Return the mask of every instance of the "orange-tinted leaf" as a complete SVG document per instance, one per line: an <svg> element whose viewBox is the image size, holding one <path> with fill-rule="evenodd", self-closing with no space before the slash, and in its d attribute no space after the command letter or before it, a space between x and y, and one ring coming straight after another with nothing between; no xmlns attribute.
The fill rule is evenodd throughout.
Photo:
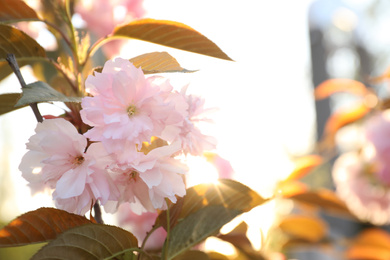
<svg viewBox="0 0 390 260"><path fill-rule="evenodd" d="M112 36L117 37L126 37L150 42L182 50L196 53L218 58L227 60L231 60L217 45L201 34L192 28L182 23L172 21L148 19L140 19L142 20L134 21L129 23L115 28L113 32Z"/></svg>
<svg viewBox="0 0 390 260"><path fill-rule="evenodd" d="M250 241L246 235L246 234L248 227L246 223L245 222L241 222L237 227L227 234L223 235L218 235L218 238L222 240L226 241L230 243L242 251L252 251L254 250Z"/></svg>
<svg viewBox="0 0 390 260"><path fill-rule="evenodd" d="M152 53L147 53L130 59L134 66L138 68L142 68L144 74L162 73L175 72L182 72L186 73L191 72L195 72L193 71L187 70L181 67L177 60L170 55L166 52L154 52Z"/></svg>
<svg viewBox="0 0 390 260"><path fill-rule="evenodd" d="M217 252L209 252L207 253L210 260L229 260L231 259L227 256Z"/></svg>
<svg viewBox="0 0 390 260"><path fill-rule="evenodd" d="M390 234L382 229L375 228L371 228L366 230L359 234L357 238L353 242L352 246L347 250L347 259L370 259L381 260L390 259Z"/></svg>
<svg viewBox="0 0 390 260"><path fill-rule="evenodd" d="M371 82L375 83L379 83L386 80L390 79L390 67L388 67L382 75L376 77L370 78Z"/></svg>
<svg viewBox="0 0 390 260"><path fill-rule="evenodd" d="M351 248L347 251L346 258L346 259L357 260L386 260L390 259L390 250L373 246L369 246L361 245L359 246L355 246Z"/></svg>
<svg viewBox="0 0 390 260"><path fill-rule="evenodd" d="M87 259L91 260L108 259L133 259L132 257L128 258L123 258L126 253L128 257L134 249L138 249L138 241L130 232L115 226L104 225L100 224L87 224L82 226L76 227L66 231L60 235L54 240L45 246L36 254L31 258L32 260L45 259Z"/></svg>
<svg viewBox="0 0 390 260"><path fill-rule="evenodd" d="M317 242L321 240L325 236L327 229L326 223L319 218L304 216L300 216L296 215L296 216L291 215L283 219L279 224L279 228L284 232L296 238L302 239L311 242Z"/></svg>
<svg viewBox="0 0 390 260"><path fill-rule="evenodd" d="M295 167L291 174L284 180L287 181L297 180L303 177L307 174L314 168L322 164L323 163L323 159L321 156L317 155L310 155L300 158L295 161Z"/></svg>
<svg viewBox="0 0 390 260"><path fill-rule="evenodd" d="M287 198L291 197L295 195L304 193L308 191L308 189L307 185L301 182L295 181L286 181L288 182L283 181L281 182L279 182L275 190L275 195L276 195L283 198Z"/></svg>
<svg viewBox="0 0 390 260"><path fill-rule="evenodd" d="M25 245L25 244L41 242L54 239L63 232L71 228L90 223L92 222L82 216L66 212L62 210L51 208L41 208L34 211L28 212L18 217L12 221L0 231L0 247L5 247Z"/></svg>
<svg viewBox="0 0 390 260"><path fill-rule="evenodd" d="M210 259L206 253L202 251L189 250L184 253L179 255L180 256L175 257L174 260L210 260Z"/></svg>
<svg viewBox="0 0 390 260"><path fill-rule="evenodd" d="M299 238L297 238L290 236L283 242L282 246L281 246L283 250L288 250L293 249L291 250L298 249L307 248L311 247L311 248L315 247L318 251L325 252L333 249L334 248L334 244L333 244L326 238L323 239L318 242L314 242Z"/></svg>
<svg viewBox="0 0 390 260"><path fill-rule="evenodd" d="M315 90L314 94L316 99L322 99L326 98L335 93L342 92L346 92L360 96L363 96L369 93L369 92L364 84L358 81L350 79L331 79L323 82L315 88Z"/></svg>
<svg viewBox="0 0 390 260"><path fill-rule="evenodd" d="M30 20L39 20L39 17L38 17L36 12L23 1L19 0L0 0L0 21L13 22L17 21Z"/></svg>
<svg viewBox="0 0 390 260"><path fill-rule="evenodd" d="M46 57L46 53L44 49L33 39L29 36L23 32L13 27L4 24L0 24L0 61L5 61L7 54L13 53L17 59L31 60L32 59L41 59Z"/></svg>
<svg viewBox="0 0 390 260"><path fill-rule="evenodd" d="M339 199L334 192L329 190L322 189L315 191L310 191L303 193L297 194L290 197L289 198L295 201L313 206L318 207L325 210L335 211L349 215L351 215L350 211L349 211L344 202Z"/></svg>
<svg viewBox="0 0 390 260"><path fill-rule="evenodd" d="M181 67L177 60L170 55L166 52L152 52L154 53L149 53L138 56L131 59L128 61L132 62L135 67L141 68L144 74L167 73L177 72L186 73L196 72L195 71L187 70ZM93 74L96 72L101 73L103 69L102 65L93 69Z"/></svg>
<svg viewBox="0 0 390 260"><path fill-rule="evenodd" d="M13 111L20 108L22 107L15 107L15 105L20 97L21 95L21 93L10 93L8 94L1 94L0 97L0 115Z"/></svg>
<svg viewBox="0 0 390 260"><path fill-rule="evenodd" d="M342 110L338 111L331 115L331 116L326 123L325 128L325 135L334 136L339 129L360 119L361 119L370 112L371 108L369 107L364 103L358 103L354 105L347 109Z"/></svg>

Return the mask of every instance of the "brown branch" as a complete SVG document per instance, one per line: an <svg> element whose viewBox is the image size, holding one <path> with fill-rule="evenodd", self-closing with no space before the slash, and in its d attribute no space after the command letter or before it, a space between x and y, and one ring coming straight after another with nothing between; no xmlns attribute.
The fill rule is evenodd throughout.
<svg viewBox="0 0 390 260"><path fill-rule="evenodd" d="M12 69L17 77L23 90L26 86L26 84L22 75L14 54L7 54L7 55L6 59ZM38 122L43 122L43 118L39 111L37 104L38 103L31 103L30 106L31 107L36 118Z"/></svg>

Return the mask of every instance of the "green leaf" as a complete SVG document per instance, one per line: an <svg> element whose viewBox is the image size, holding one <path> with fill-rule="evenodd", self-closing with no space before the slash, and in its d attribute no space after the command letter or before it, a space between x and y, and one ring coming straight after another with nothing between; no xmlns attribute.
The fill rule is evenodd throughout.
<svg viewBox="0 0 390 260"><path fill-rule="evenodd" d="M171 230L170 239L167 251L168 259L171 259L202 241L208 237L216 234L221 227L243 212L239 210L226 208L221 205L216 206L207 206L190 215L181 221Z"/></svg>
<svg viewBox="0 0 390 260"><path fill-rule="evenodd" d="M130 59L134 66L138 68L142 68L144 74L163 73L176 72L184 72L182 73L195 72L182 68L176 59L166 52L153 52L151 53L147 53Z"/></svg>
<svg viewBox="0 0 390 260"><path fill-rule="evenodd" d="M15 105L18 99L20 98L21 94L22 93L11 93L9 94L1 94L0 97L0 115L16 110L20 108L22 107L17 107L16 109Z"/></svg>
<svg viewBox="0 0 390 260"><path fill-rule="evenodd" d="M63 233L44 247L36 254L32 258L32 260L43 259L117 259L132 251L131 249L138 250L138 241L131 233L118 227L98 224L89 224L71 229Z"/></svg>
<svg viewBox="0 0 390 260"><path fill-rule="evenodd" d="M46 57L46 54L44 48L38 44L35 40L22 31L10 26L4 24L0 24L0 61L5 61L8 53L13 53L17 59L27 60L42 59Z"/></svg>
<svg viewBox="0 0 390 260"><path fill-rule="evenodd" d="M230 179L221 179L215 184L210 183L197 185L188 189L187 194L176 203L170 207L171 238L168 245L168 257L172 258L176 256L200 242L206 238L218 232L221 227L240 214L248 211L268 201L245 185ZM166 210L159 215L155 225L162 225L166 230Z"/></svg>
<svg viewBox="0 0 390 260"><path fill-rule="evenodd" d="M188 189L185 196L177 201L177 203L170 207L171 227L175 226L176 222L188 216L205 207L213 205L222 205L227 208L239 210L242 212L246 212L250 210L254 207L258 206L268 201L268 199L264 199L257 193L248 187L239 182L229 179L221 179L216 183L209 183L197 185ZM163 211L159 216L155 224L158 225L162 225L166 230L166 211Z"/></svg>
<svg viewBox="0 0 390 260"><path fill-rule="evenodd" d="M23 93L22 97L20 98L15 106L17 107L27 105L32 103L47 102L55 101L64 102L81 102L81 97L68 97L57 91L50 86L46 82L38 81L27 85L22 89Z"/></svg>
<svg viewBox="0 0 390 260"><path fill-rule="evenodd" d="M227 60L233 60L225 54L216 44L192 28L184 24L172 21L148 19L141 19L115 28L111 37L120 37L131 38L150 42L182 50L196 53Z"/></svg>
<svg viewBox="0 0 390 260"><path fill-rule="evenodd" d="M14 22L18 21L35 20L40 20L36 12L23 1L19 0L0 0L0 21L3 22Z"/></svg>
<svg viewBox="0 0 390 260"><path fill-rule="evenodd" d="M66 212L67 211L51 208L42 208L28 212L18 217L12 221L0 231L0 247L19 246L34 243L43 242L54 239L60 234L68 229L90 223L91 221L82 216Z"/></svg>

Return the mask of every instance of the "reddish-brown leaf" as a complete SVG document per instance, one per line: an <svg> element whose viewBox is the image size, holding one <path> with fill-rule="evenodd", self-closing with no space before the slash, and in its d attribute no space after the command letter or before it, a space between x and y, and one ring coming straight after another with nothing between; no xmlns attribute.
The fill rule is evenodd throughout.
<svg viewBox="0 0 390 260"><path fill-rule="evenodd" d="M327 229L326 223L320 219L315 217L302 216L298 215L290 215L282 220L279 224L279 228L284 232L291 236L308 241L313 242L317 242L321 240L325 236Z"/></svg>
<svg viewBox="0 0 390 260"><path fill-rule="evenodd" d="M210 259L206 253L202 251L194 250L189 250L184 253L179 255L180 256L175 257L174 260L210 260Z"/></svg>
<svg viewBox="0 0 390 260"><path fill-rule="evenodd" d="M134 21L129 23L115 28L112 34L113 37L123 37L136 39L150 42L182 50L196 53L218 58L227 60L231 60L216 44L192 28L182 23L172 21L148 19L140 19L142 20Z"/></svg>
<svg viewBox="0 0 390 260"><path fill-rule="evenodd" d="M321 156L317 155L310 155L299 158L295 162L295 168L285 180L286 181L298 180L306 175L312 170L323 163L323 159Z"/></svg>
<svg viewBox="0 0 390 260"><path fill-rule="evenodd" d="M61 234L54 240L49 243L36 253L30 260L55 259L86 259L90 260L113 259L134 259L133 251L138 249L138 242L136 237L129 232L121 228L114 226L99 224L86 224L66 231Z"/></svg>
<svg viewBox="0 0 390 260"><path fill-rule="evenodd" d="M347 254L347 259L364 260L370 259L375 260L385 260L390 259L390 234L382 229L375 228L371 228L366 230L359 234L357 238L353 242L351 247L347 251L346 256Z"/></svg>
<svg viewBox="0 0 390 260"><path fill-rule="evenodd" d="M46 57L46 53L44 49L33 39L29 36L23 32L13 27L4 24L0 24L0 61L5 61L8 53L13 53L17 59L31 60L32 59L41 59Z"/></svg>
<svg viewBox="0 0 390 260"><path fill-rule="evenodd" d="M0 230L0 247L5 247L25 245L26 244L42 242L54 239L60 234L68 229L90 223L91 221L82 216L66 212L62 210L51 208L42 208L28 212L18 217L12 221L6 226Z"/></svg>
<svg viewBox="0 0 390 260"><path fill-rule="evenodd" d="M315 88L315 92L314 93L316 99L322 99L326 98L335 93L343 92L347 92L356 95L360 96L364 96L369 93L369 92L364 84L358 81L350 79L330 79L323 82Z"/></svg>
<svg viewBox="0 0 390 260"><path fill-rule="evenodd" d="M13 22L17 21L30 20L39 20L39 17L38 17L36 12L23 1L19 0L0 0L0 21Z"/></svg>
<svg viewBox="0 0 390 260"><path fill-rule="evenodd" d="M8 93L6 94L1 94L0 97L0 115L13 111L20 108L22 107L15 107L15 105L20 97L21 95L21 93Z"/></svg>
<svg viewBox="0 0 390 260"><path fill-rule="evenodd" d="M340 200L333 191L324 189L314 191L308 191L303 193L299 193L289 197L291 199L297 202L303 203L312 206L321 208L321 209L333 211L345 214L351 216L352 215L343 201Z"/></svg>

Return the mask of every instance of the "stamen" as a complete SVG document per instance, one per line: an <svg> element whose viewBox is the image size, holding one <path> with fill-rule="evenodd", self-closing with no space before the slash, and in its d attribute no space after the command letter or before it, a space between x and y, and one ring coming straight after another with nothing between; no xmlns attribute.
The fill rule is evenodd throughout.
<svg viewBox="0 0 390 260"><path fill-rule="evenodd" d="M74 162L72 162L76 165L81 165L84 161L84 157L80 155L80 156L75 157Z"/></svg>
<svg viewBox="0 0 390 260"><path fill-rule="evenodd" d="M129 117L133 116L136 112L136 107L132 105L130 105L127 109L127 113Z"/></svg>
<svg viewBox="0 0 390 260"><path fill-rule="evenodd" d="M130 172L129 175L130 180L132 180L136 181L138 174L138 172L133 170L133 171Z"/></svg>

